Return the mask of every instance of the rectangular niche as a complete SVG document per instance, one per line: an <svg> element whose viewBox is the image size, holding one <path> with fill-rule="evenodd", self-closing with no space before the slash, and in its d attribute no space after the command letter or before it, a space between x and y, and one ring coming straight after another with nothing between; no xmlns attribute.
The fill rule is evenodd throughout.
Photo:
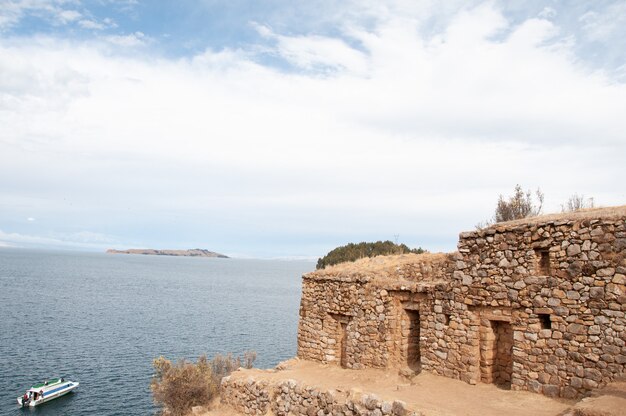
<svg viewBox="0 0 626 416"><path fill-rule="evenodd" d="M540 320L541 329L552 329L551 322L551 318L549 314L538 314L539 322Z"/></svg>
<svg viewBox="0 0 626 416"><path fill-rule="evenodd" d="M551 274L550 262L549 249L535 249L536 265L536 274L540 276L550 276Z"/></svg>

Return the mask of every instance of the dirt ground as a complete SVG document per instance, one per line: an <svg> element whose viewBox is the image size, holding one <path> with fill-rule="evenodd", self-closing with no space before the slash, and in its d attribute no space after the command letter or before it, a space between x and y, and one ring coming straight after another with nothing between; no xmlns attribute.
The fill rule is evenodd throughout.
<svg viewBox="0 0 626 416"><path fill-rule="evenodd" d="M407 403L409 407L420 411L429 416L549 416L566 415L576 402L559 399L554 399L528 392L505 390L489 384L470 385L460 381L434 375L424 372L413 378L411 382L390 371L369 369L357 371L295 359L284 363L284 370L239 370L231 375L235 378L247 378L251 376L258 380L263 379L276 382L288 379L292 379L321 390L332 389L345 392L375 394L385 401L401 400ZM207 416L223 416L236 414L231 410L216 403L211 411L202 413L198 408L196 414Z"/></svg>
<svg viewBox="0 0 626 416"><path fill-rule="evenodd" d="M615 382L600 390L593 393L591 397L586 398L577 403L574 409L573 415L578 416L617 416L626 415L626 382Z"/></svg>

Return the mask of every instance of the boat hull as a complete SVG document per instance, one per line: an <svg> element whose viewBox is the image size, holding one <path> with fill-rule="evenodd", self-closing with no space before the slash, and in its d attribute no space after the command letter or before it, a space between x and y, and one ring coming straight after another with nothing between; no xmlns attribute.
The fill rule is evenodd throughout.
<svg viewBox="0 0 626 416"><path fill-rule="evenodd" d="M18 397L17 400L18 404L23 407L26 406L30 407L34 407L55 399L67 394L73 391L79 386L78 382L67 381L63 383L59 386L44 391L43 397L36 400L29 400L24 406L22 397Z"/></svg>

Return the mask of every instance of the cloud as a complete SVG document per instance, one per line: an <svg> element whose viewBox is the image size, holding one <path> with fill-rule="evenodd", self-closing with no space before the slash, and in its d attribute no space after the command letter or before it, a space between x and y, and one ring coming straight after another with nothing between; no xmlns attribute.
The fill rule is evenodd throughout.
<svg viewBox="0 0 626 416"><path fill-rule="evenodd" d="M70 0L8 0L0 3L0 29L9 29L17 25L24 18L31 15L48 19L58 24L65 24L76 21L81 17L81 13L75 10L66 8L68 6L72 7L78 2Z"/></svg>
<svg viewBox="0 0 626 416"><path fill-rule="evenodd" d="M593 40L598 41L605 41L612 40L616 34L623 35L626 24L626 3L620 2L608 4L605 8L597 10L591 10L582 15L579 20L583 23L583 28L588 36Z"/></svg>
<svg viewBox="0 0 626 416"><path fill-rule="evenodd" d="M84 9L85 5L77 0L9 0L0 4L0 30L8 30L19 27L23 20L28 17L34 17L49 23L54 27L71 25L75 24L84 29L101 30L114 28L118 25L110 18L95 19L88 10ZM123 8L128 8L134 6L135 2L128 2L124 1L120 2L114 1L113 3ZM36 29L43 29L40 22Z"/></svg>
<svg viewBox="0 0 626 416"><path fill-rule="evenodd" d="M115 28L119 25L109 18L105 18L100 21L93 19L81 19L78 23L79 26L84 29L95 30L102 30Z"/></svg>
<svg viewBox="0 0 626 416"><path fill-rule="evenodd" d="M102 30L106 28L106 26L102 23L97 22L93 20L83 19L78 22L78 23L81 27L85 29Z"/></svg>
<svg viewBox="0 0 626 416"><path fill-rule="evenodd" d="M141 32L136 32L131 34L125 35L112 35L103 37L106 41L112 44L123 47L128 48L138 47L146 45L151 39Z"/></svg>
<svg viewBox="0 0 626 416"><path fill-rule="evenodd" d="M544 7L540 13L538 15L539 18L544 19L549 19L553 18L557 15L557 11L554 8L550 7Z"/></svg>
<svg viewBox="0 0 626 416"><path fill-rule="evenodd" d="M349 20L339 34L287 34L266 26L257 26L264 39L251 47L208 49L191 57L166 58L139 47L131 56L110 44L134 48L153 41L141 32L83 41L40 36L0 39L0 155L1 218L23 218L23 211L54 225L56 234L40 229L46 244L107 244L96 235L159 246L207 246L217 250L252 253L260 247L280 247L280 255L304 254L298 247L315 247L315 254L349 240L391 238L398 233L408 242L434 250L454 248L457 233L491 216L498 193L508 194L516 183L545 191L547 208L557 209L573 192L594 196L599 205L624 203L621 181L626 172L620 158L625 152L626 86L607 74L582 65L571 44L559 38L560 28L555 22L535 16L514 22L491 4L452 12L443 25L425 35L425 16L400 14L388 7L373 24ZM0 239L17 244L20 239L38 238L29 231ZM96 234L81 236L82 229Z"/></svg>
<svg viewBox="0 0 626 416"><path fill-rule="evenodd" d="M298 36L296 37L284 36L273 33L268 27L260 25L255 25L259 33L266 38L275 40L277 44L276 53L295 66L308 70L316 69L317 70L347 70L351 72L364 73L367 68L367 57L361 52L347 45L343 40L322 36Z"/></svg>
<svg viewBox="0 0 626 416"><path fill-rule="evenodd" d="M82 16L83 15L79 12L75 10L61 10L56 13L56 17L60 23L65 24L79 20Z"/></svg>

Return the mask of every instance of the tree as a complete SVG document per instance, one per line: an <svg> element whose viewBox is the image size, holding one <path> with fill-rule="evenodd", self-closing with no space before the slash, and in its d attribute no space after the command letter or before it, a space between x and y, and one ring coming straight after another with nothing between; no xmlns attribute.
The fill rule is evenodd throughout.
<svg viewBox="0 0 626 416"><path fill-rule="evenodd" d="M387 241L367 242L361 242L357 244L351 243L336 248L332 250L323 257L318 259L316 269L322 269L328 266L344 262L348 262L355 261L361 258L370 257L374 257L380 255L387 255L411 253L420 254L426 252L421 248L411 249L404 244L398 244L388 240Z"/></svg>
<svg viewBox="0 0 626 416"><path fill-rule="evenodd" d="M496 223L536 216L541 213L544 199L544 195L539 188L534 194L537 200L536 203L533 199L533 195L530 190L524 192L521 186L517 184L514 190L514 194L507 199L500 195L497 204L494 216L494 220Z"/></svg>
<svg viewBox="0 0 626 416"><path fill-rule="evenodd" d="M561 204L561 210L563 213L568 212L574 212L583 209L594 208L594 199L593 197L585 199L584 195L579 195L575 193L569 197L565 204Z"/></svg>

